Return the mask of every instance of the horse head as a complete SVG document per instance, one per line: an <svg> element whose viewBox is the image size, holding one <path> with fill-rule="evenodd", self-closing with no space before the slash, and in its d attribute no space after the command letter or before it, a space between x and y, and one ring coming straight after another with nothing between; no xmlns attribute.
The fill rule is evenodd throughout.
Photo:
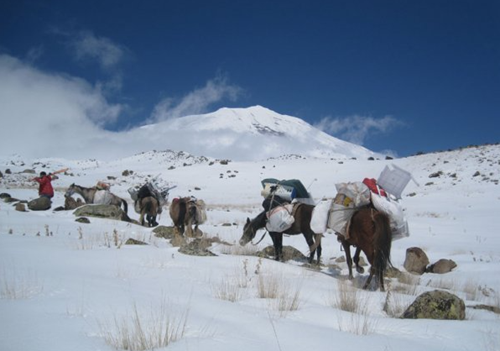
<svg viewBox="0 0 500 351"><path fill-rule="evenodd" d="M67 190L64 196L67 197L69 197L73 195L76 191L76 187L77 187L74 182L73 184L71 184L69 188Z"/></svg>
<svg viewBox="0 0 500 351"><path fill-rule="evenodd" d="M242 237L240 238L239 242L241 246L245 246L248 242L252 241L256 235L257 229L253 224L254 220L251 221L248 217L247 220L244 226L243 231Z"/></svg>

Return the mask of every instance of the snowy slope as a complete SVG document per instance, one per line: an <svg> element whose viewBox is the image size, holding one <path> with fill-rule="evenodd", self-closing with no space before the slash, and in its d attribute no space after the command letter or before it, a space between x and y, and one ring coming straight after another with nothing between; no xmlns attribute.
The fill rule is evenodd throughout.
<svg viewBox="0 0 500 351"><path fill-rule="evenodd" d="M154 237L150 229L113 220L92 219L90 224L77 223L71 212L17 212L11 204L0 202L0 351L51 350L114 350L113 345L106 342L106 335L120 336L124 329L114 324L131 323L137 315L147 332L168 319L178 327L185 321L185 334L165 350L302 350L306 349L419 350L500 350L500 318L498 314L471 308L482 303L500 307L500 184L500 145L479 147L392 160L288 158L222 164L216 161L173 152L149 152L112 161L14 158L0 159L1 182L0 190L20 199L29 200L36 197L36 188L25 170L54 170L66 166L72 169L53 183L56 188L54 207L63 205L63 192L72 183L90 187L99 180L110 181L114 192L131 202L126 189L158 175L165 181L177 186L170 196L194 195L208 203L208 220L201 228L207 237L217 237L235 246L213 245L217 257L196 257L182 254L167 241ZM267 177L301 179L317 201L324 197L334 197L336 183L377 177L387 164L395 164L411 172L420 186L410 181L402 196L410 228L410 237L393 242L392 259L394 266L402 271L406 248L417 246L425 250L431 262L444 258L455 260L458 266L446 275L427 274L410 279L409 287L393 278L389 280L390 302L400 308L409 305L421 292L444 288L465 300L467 308L465 321L403 320L387 314L383 308L389 295L378 291L354 291L363 312L352 313L341 310L336 303L342 289L362 282L367 275L357 275L353 282L346 282L347 267L336 259L344 255L333 233L325 233L321 270L310 269L299 262L280 263L245 255L271 244L268 236L257 247L237 245L246 218L255 216L260 210L260 180ZM279 312L278 298L258 298L259 279L278 282L286 297L298 296L298 310ZM307 253L304 237L284 237L284 243ZM148 246L116 246L114 236L121 242L130 237L148 242ZM168 215L162 215L160 225L171 225ZM234 294L234 302L221 296Z"/></svg>

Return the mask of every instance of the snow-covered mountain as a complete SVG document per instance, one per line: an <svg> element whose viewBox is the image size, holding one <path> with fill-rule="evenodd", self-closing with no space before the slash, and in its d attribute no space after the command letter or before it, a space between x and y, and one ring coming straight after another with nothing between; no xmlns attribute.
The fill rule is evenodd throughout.
<svg viewBox="0 0 500 351"><path fill-rule="evenodd" d="M33 158L58 157L66 159L94 159L104 161L115 160L147 152L171 150L178 152L185 152L195 156L219 159L230 159L234 161L253 161L293 154L309 157L316 157L340 159L352 158L363 159L380 156L362 147L335 138L315 128L299 118L283 115L260 106L245 108L224 108L212 113L175 118L123 131L109 131L95 125L83 124L76 121L69 123L58 123L56 127L42 126L27 124L23 130L23 142L11 140L19 132L6 130L4 134L8 135L0 141L0 156L10 157L15 153L29 159ZM39 135L44 135L43 139L39 141Z"/></svg>
<svg viewBox="0 0 500 351"><path fill-rule="evenodd" d="M165 146L176 150L180 149L194 154L222 158L228 158L238 160L258 160L290 154L295 154L312 157L341 158L366 158L378 155L363 147L337 139L317 129L299 118L280 114L261 106L255 106L247 108L222 108L212 113L182 117L139 128L131 131L129 136L147 138L157 141L164 140Z"/></svg>

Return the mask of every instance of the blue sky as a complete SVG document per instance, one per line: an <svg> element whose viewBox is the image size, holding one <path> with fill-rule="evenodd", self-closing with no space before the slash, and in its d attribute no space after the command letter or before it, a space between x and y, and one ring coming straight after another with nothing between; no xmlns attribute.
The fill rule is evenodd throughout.
<svg viewBox="0 0 500 351"><path fill-rule="evenodd" d="M5 0L0 3L0 72L9 72L10 79L22 79L13 72L27 71L47 88L42 90L47 93L57 84L70 96L61 104L85 101L84 116L74 113L80 122L115 131L186 114L210 112L220 107L242 107L261 105L280 113L299 117L337 137L360 144L374 151L392 150L400 156L500 141L500 1L427 0L415 1L207 1L43 1ZM9 96L9 109L0 107L0 114L6 117L14 108L14 100L23 108L37 99L23 99L22 90L15 94L8 90L15 84L3 83L0 93ZM59 102L63 98L56 88L55 93Z"/></svg>

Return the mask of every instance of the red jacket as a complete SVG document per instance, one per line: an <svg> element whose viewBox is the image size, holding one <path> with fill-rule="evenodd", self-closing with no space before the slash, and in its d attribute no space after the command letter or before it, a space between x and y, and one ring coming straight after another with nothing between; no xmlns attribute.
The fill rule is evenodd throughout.
<svg viewBox="0 0 500 351"><path fill-rule="evenodd" d="M50 175L46 175L46 176L34 178L35 181L39 183L39 196L43 195L51 197L53 197L54 193L53 187L52 187L51 183L52 179Z"/></svg>

